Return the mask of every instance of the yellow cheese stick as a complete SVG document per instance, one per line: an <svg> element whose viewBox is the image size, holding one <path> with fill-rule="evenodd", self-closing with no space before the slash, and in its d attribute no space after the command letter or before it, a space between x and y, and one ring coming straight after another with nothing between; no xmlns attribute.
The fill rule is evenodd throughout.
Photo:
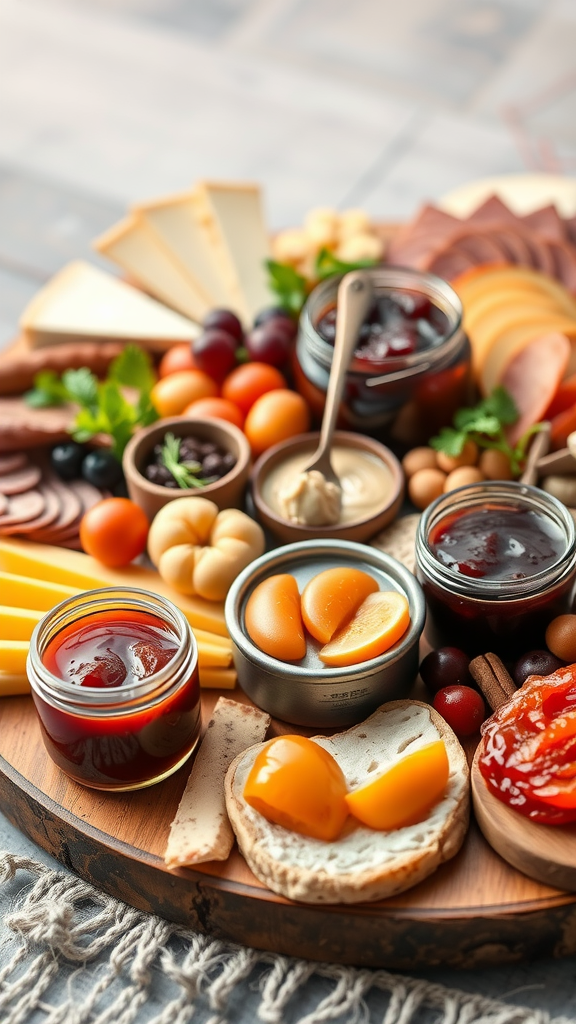
<svg viewBox="0 0 576 1024"><path fill-rule="evenodd" d="M180 594L162 580L157 572L137 565L131 565L117 569L109 568L84 553L49 545L4 538L0 540L0 570L46 580L55 583L78 588L82 590L106 587L134 587L150 591L169 599L181 609L191 625L227 637L223 603L207 601L198 597Z"/></svg>
<svg viewBox="0 0 576 1024"><path fill-rule="evenodd" d="M3 605L7 606L37 610L44 612L48 611L63 600L73 596L79 592L78 588L56 584L34 579L24 575L17 575L10 572L0 571L0 599Z"/></svg>
<svg viewBox="0 0 576 1024"><path fill-rule="evenodd" d="M207 668L228 668L232 662L232 652L216 645L208 644L203 641L198 641L198 662L200 669Z"/></svg>
<svg viewBox="0 0 576 1024"><path fill-rule="evenodd" d="M227 636L225 637L206 630L195 628L193 628L193 632L198 643L205 642L212 645L217 645L228 651L232 652L232 644L231 639Z"/></svg>
<svg viewBox="0 0 576 1024"><path fill-rule="evenodd" d="M25 694L30 692L30 686L26 675L20 674L15 674L4 672L0 672L0 697Z"/></svg>
<svg viewBox="0 0 576 1024"><path fill-rule="evenodd" d="M204 669L201 666L199 671L200 681L200 687L205 688L232 689L236 686L237 674L235 669L208 668Z"/></svg>
<svg viewBox="0 0 576 1024"><path fill-rule="evenodd" d="M17 608L0 605L0 641L7 640L20 640L29 641L36 625L43 616L44 612L37 610L32 610L25 608Z"/></svg>
<svg viewBox="0 0 576 1024"><path fill-rule="evenodd" d="M26 662L29 646L28 640L8 640L0 639L0 672L4 672L17 675L26 673Z"/></svg>

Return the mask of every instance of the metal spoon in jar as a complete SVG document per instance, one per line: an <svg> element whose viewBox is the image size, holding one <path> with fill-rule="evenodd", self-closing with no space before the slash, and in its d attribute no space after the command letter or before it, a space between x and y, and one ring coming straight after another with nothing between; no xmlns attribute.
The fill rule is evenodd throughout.
<svg viewBox="0 0 576 1024"><path fill-rule="evenodd" d="M332 465L330 457L332 439L336 424L344 387L345 378L361 327L373 301L373 286L371 278L366 271L355 271L345 275L340 284L337 297L337 314L335 343L318 448L308 466L303 471L304 475L315 471L321 474L327 483L338 489L337 510L339 515L341 500L341 490L340 481Z"/></svg>

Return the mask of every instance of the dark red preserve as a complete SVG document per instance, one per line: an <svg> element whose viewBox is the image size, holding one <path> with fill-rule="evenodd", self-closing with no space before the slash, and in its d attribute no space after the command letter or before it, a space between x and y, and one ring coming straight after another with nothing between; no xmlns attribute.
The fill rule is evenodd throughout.
<svg viewBox="0 0 576 1024"><path fill-rule="evenodd" d="M427 601L427 637L435 647L454 643L472 656L491 651L503 657L514 657L527 650L544 645L545 629L554 616L570 610L574 594L576 567L576 537L572 516L560 502L538 489L513 482L489 481L461 488L436 500L421 517L416 546L417 573Z"/></svg>
<svg viewBox="0 0 576 1024"><path fill-rule="evenodd" d="M28 670L46 748L56 764L77 781L95 788L120 790L140 788L159 781L177 769L190 755L197 743L200 723L200 701L196 646L188 624L180 612L162 598L136 591L104 590L81 595L64 603L42 619L32 639Z"/></svg>

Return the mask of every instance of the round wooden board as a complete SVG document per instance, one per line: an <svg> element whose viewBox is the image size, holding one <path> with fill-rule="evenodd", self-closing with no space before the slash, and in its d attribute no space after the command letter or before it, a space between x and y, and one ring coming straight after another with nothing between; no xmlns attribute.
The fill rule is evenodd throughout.
<svg viewBox="0 0 576 1024"><path fill-rule="evenodd" d="M495 797L486 785L478 767L479 749L475 755L471 771L471 786L475 816L482 832L490 844L508 863L538 882L571 890L576 890L576 824L559 827L551 827L533 822L512 809Z"/></svg>
<svg viewBox="0 0 576 1024"><path fill-rule="evenodd" d="M30 697L13 697L0 700L0 797L4 812L21 830L70 869L99 888L136 907L226 939L288 955L364 966L406 969L437 964L470 967L540 955L565 955L576 951L576 896L531 880L513 869L491 850L474 824L459 855L419 886L395 898L373 904L321 907L293 903L268 891L254 878L236 849L226 863L210 863L193 870L167 871L162 859L171 820L174 816L188 773L186 766L160 785L135 793L114 795L88 790L72 782L52 764L45 751ZM203 691L204 721L208 718L218 693ZM247 700L239 690L226 696Z"/></svg>

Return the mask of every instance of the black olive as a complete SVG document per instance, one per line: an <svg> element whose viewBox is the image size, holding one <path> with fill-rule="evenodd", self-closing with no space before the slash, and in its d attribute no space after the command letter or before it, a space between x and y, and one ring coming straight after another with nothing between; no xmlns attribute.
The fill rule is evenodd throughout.
<svg viewBox="0 0 576 1024"><path fill-rule="evenodd" d="M122 468L120 462L109 450L96 450L88 453L83 460L81 470L83 477L94 486L102 488L111 488L122 479Z"/></svg>
<svg viewBox="0 0 576 1024"><path fill-rule="evenodd" d="M152 483L164 486L174 479L168 469L163 465L152 463L145 467L144 475Z"/></svg>
<svg viewBox="0 0 576 1024"><path fill-rule="evenodd" d="M222 463L227 473L236 465L236 459L235 455L231 452L225 452L222 457Z"/></svg>
<svg viewBox="0 0 576 1024"><path fill-rule="evenodd" d="M221 477L226 470L222 463L222 456L215 452L207 455L202 462L202 475L205 477Z"/></svg>
<svg viewBox="0 0 576 1024"><path fill-rule="evenodd" d="M51 455L51 461L52 467L61 479L66 480L70 480L80 477L82 462L86 453L84 446L72 441L55 446L52 450Z"/></svg>

